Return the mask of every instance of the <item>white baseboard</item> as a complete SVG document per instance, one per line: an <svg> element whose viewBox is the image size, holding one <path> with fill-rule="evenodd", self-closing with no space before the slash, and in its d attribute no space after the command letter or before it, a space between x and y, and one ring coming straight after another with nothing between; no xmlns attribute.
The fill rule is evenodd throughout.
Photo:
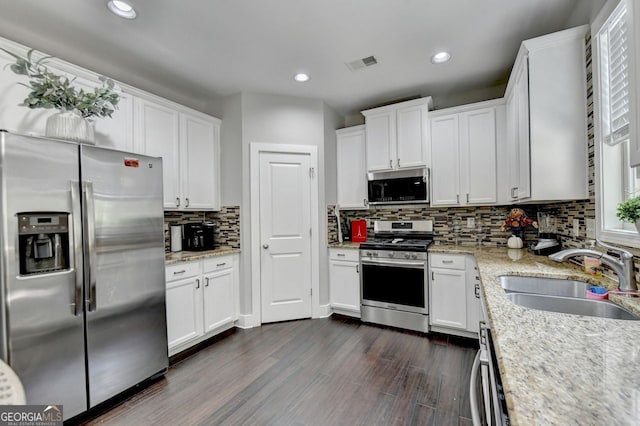
<svg viewBox="0 0 640 426"><path fill-rule="evenodd" d="M261 325L258 321L256 324L256 322L253 315L239 315L237 320L235 324L235 326L241 329L247 329L256 327Z"/></svg>
<svg viewBox="0 0 640 426"><path fill-rule="evenodd" d="M326 318L332 315L333 312L330 304L325 304L327 305L320 305L318 311L318 318Z"/></svg>

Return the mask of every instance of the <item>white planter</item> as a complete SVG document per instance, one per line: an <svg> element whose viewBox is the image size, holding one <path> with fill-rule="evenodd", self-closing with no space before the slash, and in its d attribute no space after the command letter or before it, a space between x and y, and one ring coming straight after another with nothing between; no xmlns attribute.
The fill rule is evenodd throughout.
<svg viewBox="0 0 640 426"><path fill-rule="evenodd" d="M47 137L85 143L94 144L94 134L89 122L78 113L71 111L61 111L51 116L47 119L45 133Z"/></svg>
<svg viewBox="0 0 640 426"><path fill-rule="evenodd" d="M640 234L640 220L639 220L634 223L634 224L638 233Z"/></svg>

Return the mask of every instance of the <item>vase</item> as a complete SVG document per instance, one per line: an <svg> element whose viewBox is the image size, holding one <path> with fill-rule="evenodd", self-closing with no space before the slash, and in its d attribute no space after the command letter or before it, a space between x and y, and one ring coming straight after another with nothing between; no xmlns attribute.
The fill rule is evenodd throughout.
<svg viewBox="0 0 640 426"><path fill-rule="evenodd" d="M87 120L78 113L74 111L61 111L51 116L47 119L45 133L47 137L85 143L94 144L94 139L93 130Z"/></svg>

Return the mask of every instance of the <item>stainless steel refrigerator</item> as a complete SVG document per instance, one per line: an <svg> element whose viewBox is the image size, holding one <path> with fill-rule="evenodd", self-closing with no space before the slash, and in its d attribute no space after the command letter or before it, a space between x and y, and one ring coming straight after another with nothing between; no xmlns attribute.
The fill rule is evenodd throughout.
<svg viewBox="0 0 640 426"><path fill-rule="evenodd" d="M54 140L21 136L0 130L0 234L1 300L0 325L2 358L10 364L23 382L28 404L62 404L66 420L153 376L165 373L168 365L166 328L162 186L162 159Z"/></svg>

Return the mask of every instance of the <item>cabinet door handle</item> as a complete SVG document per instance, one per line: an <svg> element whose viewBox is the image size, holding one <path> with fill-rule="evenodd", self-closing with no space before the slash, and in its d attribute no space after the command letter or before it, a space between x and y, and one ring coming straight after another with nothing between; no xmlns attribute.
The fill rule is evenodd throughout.
<svg viewBox="0 0 640 426"><path fill-rule="evenodd" d="M518 187L515 187L511 188L511 197L512 199L516 199L517 197L518 196L514 193L517 191Z"/></svg>
<svg viewBox="0 0 640 426"><path fill-rule="evenodd" d="M207 278L209 277L205 278L205 287L208 287L209 285L209 278Z"/></svg>
<svg viewBox="0 0 640 426"><path fill-rule="evenodd" d="M216 264L216 267L220 267L226 265L226 262L222 262L224 263L220 263Z"/></svg>
<svg viewBox="0 0 640 426"><path fill-rule="evenodd" d="M479 283L476 283L474 286L475 297L479 299L480 298L479 289Z"/></svg>
<svg viewBox="0 0 640 426"><path fill-rule="evenodd" d="M398 157L397 162L397 166L399 169L400 165L400 160Z"/></svg>
<svg viewBox="0 0 640 426"><path fill-rule="evenodd" d="M344 257L347 255L343 253L337 253L337 256L340 257Z"/></svg>
<svg viewBox="0 0 640 426"><path fill-rule="evenodd" d="M460 204L460 197L458 193L456 196L456 203L459 204Z"/></svg>
<svg viewBox="0 0 640 426"><path fill-rule="evenodd" d="M177 271L173 272L173 275L177 275L182 274L186 272L186 270L179 270L181 271Z"/></svg>
<svg viewBox="0 0 640 426"><path fill-rule="evenodd" d="M190 202L189 199L190 198L185 198L185 207L189 207Z"/></svg>
<svg viewBox="0 0 640 426"><path fill-rule="evenodd" d="M199 289L200 287L200 279L196 279L196 289Z"/></svg>
<svg viewBox="0 0 640 426"><path fill-rule="evenodd" d="M356 273L360 274L359 273L359 264L357 264L356 267Z"/></svg>
<svg viewBox="0 0 640 426"><path fill-rule="evenodd" d="M178 197L176 197L176 207L179 207L180 205L180 198Z"/></svg>
<svg viewBox="0 0 640 426"><path fill-rule="evenodd" d="M433 281L435 280L435 276L433 271L432 270L431 276L431 280Z"/></svg>
<svg viewBox="0 0 640 426"><path fill-rule="evenodd" d="M452 264L453 262L453 260L442 260L442 263L445 264Z"/></svg>
<svg viewBox="0 0 640 426"><path fill-rule="evenodd" d="M467 193L466 196L466 203L468 204L470 202L469 199L469 193Z"/></svg>
<svg viewBox="0 0 640 426"><path fill-rule="evenodd" d="M389 161L389 168L393 168L393 163L391 159Z"/></svg>
<svg viewBox="0 0 640 426"><path fill-rule="evenodd" d="M367 206L368 204L368 200L369 199L365 198L363 200L363 205Z"/></svg>

